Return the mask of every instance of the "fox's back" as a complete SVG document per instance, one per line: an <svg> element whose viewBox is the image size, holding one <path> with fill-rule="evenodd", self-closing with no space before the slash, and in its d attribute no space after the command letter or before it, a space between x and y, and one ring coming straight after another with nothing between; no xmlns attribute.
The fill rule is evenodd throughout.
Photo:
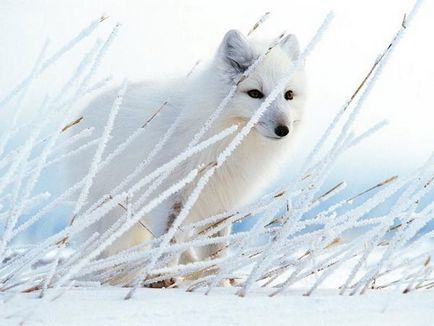
<svg viewBox="0 0 434 326"><path fill-rule="evenodd" d="M115 119L113 128L110 132L110 138L105 147L102 161L98 165L100 169L94 180L90 193L89 203L101 196L109 193L115 187L142 162L144 161L157 143L165 134L179 112L179 108L175 107L172 101L165 104L168 98L167 89L158 89L150 83L130 84L123 98L121 107ZM95 98L82 112L83 120L69 131L71 136L87 128L95 128L91 139L98 139L102 134L119 89L112 89ZM69 160L65 169L67 184L71 185L83 178L87 173L99 142L96 144ZM101 169L101 165L106 159L111 154L132 135L136 135L130 145ZM167 160L171 154L167 149L161 152L150 163L146 171L150 171L158 165L157 161ZM164 105L157 116L152 116Z"/></svg>

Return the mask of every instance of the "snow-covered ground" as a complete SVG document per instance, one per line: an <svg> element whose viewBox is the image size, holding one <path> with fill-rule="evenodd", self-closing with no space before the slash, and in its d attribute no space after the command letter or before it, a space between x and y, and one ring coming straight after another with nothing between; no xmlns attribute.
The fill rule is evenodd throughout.
<svg viewBox="0 0 434 326"><path fill-rule="evenodd" d="M362 296L340 296L333 292L324 290L317 292L313 297L305 297L296 292L277 297L270 298L264 293L257 291L244 298L232 295L233 289L217 289L207 296L202 293L187 293L179 289L162 290L154 289L140 289L132 300L122 300L128 290L117 288L102 288L98 289L70 289L59 299L52 302L42 302L33 294L19 294L0 310L1 326L16 325L24 320L23 325L90 325L94 326L123 325L129 326L140 325L152 326L197 325L249 325L271 325L322 326L331 325L372 326L376 325L387 326L429 326L434 324L434 307L433 292L420 292L401 295L391 292L369 293Z"/></svg>

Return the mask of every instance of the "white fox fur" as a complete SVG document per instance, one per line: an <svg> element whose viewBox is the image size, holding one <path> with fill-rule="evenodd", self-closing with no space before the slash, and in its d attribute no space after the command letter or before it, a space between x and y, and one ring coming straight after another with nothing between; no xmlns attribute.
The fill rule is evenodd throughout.
<svg viewBox="0 0 434 326"><path fill-rule="evenodd" d="M221 102L241 73L261 54L267 50L269 43L251 41L236 31L229 31L225 36L214 59L205 67L188 78L167 82L143 82L130 85L124 97L106 153L113 150L138 128L167 100L168 104L154 120L150 122L141 138L136 140L131 146L108 166L101 170L96 177L88 198L88 206L107 194L137 166L147 155L179 115L181 120L172 137L148 167L144 175L152 171L182 152ZM305 100L305 79L303 68L299 68L285 90L270 106L255 127L223 165L218 169L200 195L184 223L191 223L219 213L239 208L249 202L280 173L285 173L284 167L291 153L291 145L302 117L302 111ZM293 35L289 35L269 53L249 77L240 83L235 95L209 131L202 139L207 138L234 124L242 127L251 117L265 98L283 77L287 76L299 54L297 39ZM195 186L193 182L141 220L156 235L160 235L168 229L171 218L175 217ZM83 112L83 122L73 128L74 132L92 126L101 133L117 93L116 88L98 97ZM194 156L177 168L150 198L154 197L161 189L166 189L199 165L212 162L231 140L232 136ZM140 243L152 237L144 227L138 224L108 249L104 255L112 254ZM85 175L88 164L80 164L87 161L82 157L68 162L68 179L75 182ZM207 246L184 254L182 261L187 262L208 257L217 250L219 246ZM91 229L92 234L97 229L101 234L125 211L119 206ZM276 135L275 129L279 126L288 126L289 134L283 137ZM252 98L249 92L256 89L263 94L263 98ZM292 89L294 99L285 99L284 93ZM227 228L219 234L228 234L231 230ZM129 200L136 201L140 193ZM177 241L186 236L179 234Z"/></svg>

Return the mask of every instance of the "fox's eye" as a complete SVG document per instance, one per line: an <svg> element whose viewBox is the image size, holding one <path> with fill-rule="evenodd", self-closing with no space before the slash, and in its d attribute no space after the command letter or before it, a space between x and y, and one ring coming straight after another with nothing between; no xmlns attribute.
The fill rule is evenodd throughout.
<svg viewBox="0 0 434 326"><path fill-rule="evenodd" d="M294 96L294 92L291 90L289 90L285 92L284 96L285 100L293 100Z"/></svg>
<svg viewBox="0 0 434 326"><path fill-rule="evenodd" d="M249 96L256 99L260 99L264 97L264 95L259 90L255 89L251 90L250 89L247 93Z"/></svg>

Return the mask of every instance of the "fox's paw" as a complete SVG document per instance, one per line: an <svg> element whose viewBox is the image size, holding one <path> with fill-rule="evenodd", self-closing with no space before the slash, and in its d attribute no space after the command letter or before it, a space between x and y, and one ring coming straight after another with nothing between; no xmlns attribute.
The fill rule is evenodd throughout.
<svg viewBox="0 0 434 326"><path fill-rule="evenodd" d="M240 284L240 280L235 278L228 278L230 279L226 279L219 282L219 287L236 287Z"/></svg>

